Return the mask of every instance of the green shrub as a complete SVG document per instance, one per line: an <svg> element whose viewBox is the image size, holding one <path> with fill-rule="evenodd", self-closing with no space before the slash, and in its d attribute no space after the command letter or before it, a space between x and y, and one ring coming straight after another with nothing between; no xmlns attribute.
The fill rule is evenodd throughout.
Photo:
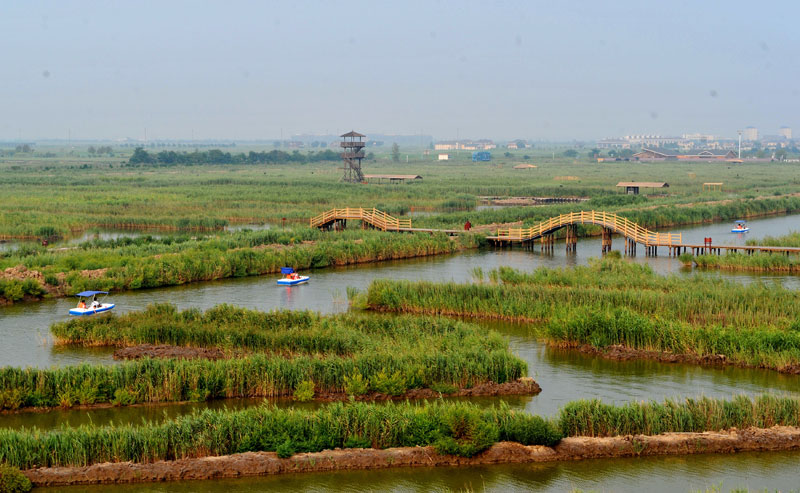
<svg viewBox="0 0 800 493"><path fill-rule="evenodd" d="M0 464L0 493L25 493L31 491L32 487L31 481L18 469L16 467Z"/></svg>
<svg viewBox="0 0 800 493"><path fill-rule="evenodd" d="M117 389L115 390L113 399L111 401L112 404L116 406L125 406L133 404L137 402L137 397L134 392L124 388L122 389Z"/></svg>
<svg viewBox="0 0 800 493"><path fill-rule="evenodd" d="M371 387L378 392L389 395L398 396L406 392L406 380L399 371L396 371L390 375L387 373L386 369L383 369L371 378Z"/></svg>
<svg viewBox="0 0 800 493"><path fill-rule="evenodd" d="M295 454L295 448L291 440L287 438L283 443L277 446L276 452L279 458L284 459L291 457Z"/></svg>
<svg viewBox="0 0 800 493"><path fill-rule="evenodd" d="M457 392L458 388L456 386L445 383L435 383L430 386L431 389L442 394L449 394Z"/></svg>
<svg viewBox="0 0 800 493"><path fill-rule="evenodd" d="M442 435L433 445L440 454L446 454L471 457L485 450L499 440L499 430L497 424L486 420L481 411L475 408L468 408L454 407L445 410L441 419L440 431Z"/></svg>
<svg viewBox="0 0 800 493"><path fill-rule="evenodd" d="M360 373L354 372L353 374L344 377L344 387L346 395L354 396L358 396L366 394L369 392L369 384Z"/></svg>
<svg viewBox="0 0 800 493"><path fill-rule="evenodd" d="M526 445L540 445L553 446L557 444L563 436L555 424L538 416L521 413L513 413L508 419L500 422L500 440L516 442Z"/></svg>
<svg viewBox="0 0 800 493"><path fill-rule="evenodd" d="M315 392L315 386L313 381L303 381L299 384L298 384L293 394L295 400L302 402L310 401L314 396Z"/></svg>

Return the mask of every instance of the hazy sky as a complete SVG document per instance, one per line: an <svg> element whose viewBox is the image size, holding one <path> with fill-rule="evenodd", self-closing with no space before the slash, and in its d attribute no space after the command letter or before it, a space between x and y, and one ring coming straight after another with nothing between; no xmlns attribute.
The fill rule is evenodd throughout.
<svg viewBox="0 0 800 493"><path fill-rule="evenodd" d="M440 139L466 137L556 139L588 139L636 133L678 134L698 131L734 137L737 129L752 125L771 135L783 124L800 133L800 2L710 1L381 2L310 2L287 0L280 2L168 2L3 1L0 11L0 139L74 138L143 138L146 127L148 139L267 139L298 134L350 131L432 135Z"/></svg>

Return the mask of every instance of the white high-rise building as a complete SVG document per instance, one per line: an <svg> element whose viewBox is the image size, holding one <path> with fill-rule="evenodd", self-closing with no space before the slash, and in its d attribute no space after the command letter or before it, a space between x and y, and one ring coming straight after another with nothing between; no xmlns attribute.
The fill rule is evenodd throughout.
<svg viewBox="0 0 800 493"><path fill-rule="evenodd" d="M778 134L781 136L787 139L787 140L791 140L792 138L792 131L791 127L783 126L779 128Z"/></svg>
<svg viewBox="0 0 800 493"><path fill-rule="evenodd" d="M755 127L750 126L750 127L745 128L742 135L744 140L753 142L758 140L758 129Z"/></svg>

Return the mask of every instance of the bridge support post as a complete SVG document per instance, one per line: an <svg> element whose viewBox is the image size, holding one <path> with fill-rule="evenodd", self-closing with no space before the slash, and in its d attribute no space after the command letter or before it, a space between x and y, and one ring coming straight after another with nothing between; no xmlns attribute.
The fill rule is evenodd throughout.
<svg viewBox="0 0 800 493"><path fill-rule="evenodd" d="M628 256L635 256L636 254L636 241L630 238L626 238L625 240L626 244L626 249L625 251Z"/></svg>
<svg viewBox="0 0 800 493"><path fill-rule="evenodd" d="M577 225L573 224L569 225L565 228L566 233L566 237L565 241L566 245L566 253L575 253L577 249Z"/></svg>
<svg viewBox="0 0 800 493"><path fill-rule="evenodd" d="M546 235L542 235L540 239L541 245L541 253L552 253L554 244L554 238L552 234L548 234Z"/></svg>
<svg viewBox="0 0 800 493"><path fill-rule="evenodd" d="M602 230L602 253L606 253L611 251L612 241L612 230L604 227Z"/></svg>

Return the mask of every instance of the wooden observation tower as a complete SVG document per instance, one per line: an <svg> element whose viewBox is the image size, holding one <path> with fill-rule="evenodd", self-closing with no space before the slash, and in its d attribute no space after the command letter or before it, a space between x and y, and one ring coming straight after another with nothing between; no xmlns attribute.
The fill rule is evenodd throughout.
<svg viewBox="0 0 800 493"><path fill-rule="evenodd" d="M365 179L361 169L361 160L365 157L364 148L367 143L363 140L366 136L355 131L351 131L342 135L343 140L340 145L343 149L341 156L344 162L344 172L343 181L354 183L362 183Z"/></svg>

